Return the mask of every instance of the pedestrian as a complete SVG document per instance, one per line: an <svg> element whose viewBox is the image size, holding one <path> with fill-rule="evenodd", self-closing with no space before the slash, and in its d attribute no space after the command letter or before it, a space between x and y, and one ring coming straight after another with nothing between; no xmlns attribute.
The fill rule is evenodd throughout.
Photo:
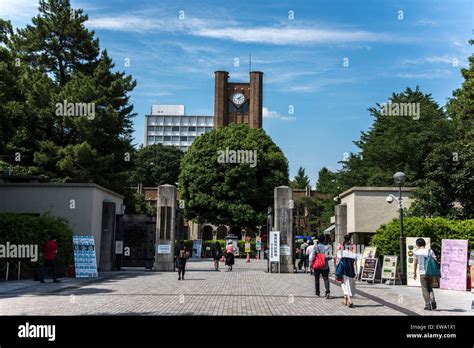
<svg viewBox="0 0 474 348"><path fill-rule="evenodd" d="M304 271L304 273L307 273L307 269L309 264L309 257L307 257L306 252L306 250L308 246L307 239L305 238L303 239L303 243L300 247L301 251L301 261ZM301 267L300 268L301 270Z"/></svg>
<svg viewBox="0 0 474 348"><path fill-rule="evenodd" d="M357 279L356 271L357 267L356 263L357 259L355 251L355 245L351 243L351 235L344 235L344 242L338 246L337 254L335 259L336 267L336 276L342 276L342 281L341 286L343 291L344 297L342 304L352 308L353 304L352 297L354 297L356 288L355 287L355 279Z"/></svg>
<svg viewBox="0 0 474 348"><path fill-rule="evenodd" d="M308 259L308 263L311 275L313 274L313 270L311 266L312 265L310 259L312 257L310 257L313 251L315 246L313 240L310 239L308 242L308 246L306 249L306 256Z"/></svg>
<svg viewBox="0 0 474 348"><path fill-rule="evenodd" d="M324 282L325 290L325 294L326 300L330 298L329 270L329 261L332 257L330 251L330 247L327 245L324 234L318 237L318 244L313 246L313 248L309 258L309 264L311 265L311 269L314 269L315 283L315 292L316 296L320 296L320 276L322 276Z"/></svg>
<svg viewBox="0 0 474 348"><path fill-rule="evenodd" d="M221 258L223 254L221 246L219 242L217 240L213 248L213 253L214 265L215 271L219 271L219 261Z"/></svg>
<svg viewBox="0 0 474 348"><path fill-rule="evenodd" d="M44 248L44 263L42 271L40 277L40 283L45 283L44 278L49 268L51 268L53 283L57 283L61 282L57 279L56 270L56 256L58 251L57 240L55 236L51 236L47 242Z"/></svg>
<svg viewBox="0 0 474 348"><path fill-rule="evenodd" d="M433 289L433 282L436 277L430 274L426 274L429 272L425 268L425 261L429 257L436 259L436 255L434 253L431 249L426 249L426 241L422 238L418 238L416 241L416 245L419 249L414 252L415 257L414 262L414 279L417 280L417 269L419 266L419 273L421 286L422 290L422 294L425 302L425 310L436 310L437 306Z"/></svg>
<svg viewBox="0 0 474 348"><path fill-rule="evenodd" d="M178 280L184 280L185 270L187 259L187 258L189 254L186 247L184 243L184 241L180 241L177 246L175 252L176 266L178 269Z"/></svg>
<svg viewBox="0 0 474 348"><path fill-rule="evenodd" d="M225 263L228 267L228 271L232 271L232 267L234 263L234 251L233 242L231 241L229 241L226 248L226 259Z"/></svg>

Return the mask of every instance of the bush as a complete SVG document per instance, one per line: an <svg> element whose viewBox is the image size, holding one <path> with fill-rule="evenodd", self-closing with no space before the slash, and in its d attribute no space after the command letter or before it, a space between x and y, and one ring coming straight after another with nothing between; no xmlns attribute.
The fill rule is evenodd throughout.
<svg viewBox="0 0 474 348"><path fill-rule="evenodd" d="M474 220L451 220L439 217L434 218L412 217L404 219L404 237L430 237L431 241L431 247L436 254L440 256L441 248L441 239L465 239L469 241L469 250L474 249ZM399 219L393 219L390 223L382 225L377 229L376 233L371 240L370 245L377 246L377 251L378 255L399 255Z"/></svg>
<svg viewBox="0 0 474 348"><path fill-rule="evenodd" d="M0 244L5 245L8 241L10 244L23 245L38 245L38 262L32 262L28 259L0 259L0 268L4 267L8 261L16 263L21 260L21 273L30 276L39 270L43 263L43 253L44 247L51 234L57 237L58 250L57 257L57 273L61 274L67 271L69 264L72 259L72 231L68 225L66 220L59 218L46 215L39 216L31 214L0 213Z"/></svg>

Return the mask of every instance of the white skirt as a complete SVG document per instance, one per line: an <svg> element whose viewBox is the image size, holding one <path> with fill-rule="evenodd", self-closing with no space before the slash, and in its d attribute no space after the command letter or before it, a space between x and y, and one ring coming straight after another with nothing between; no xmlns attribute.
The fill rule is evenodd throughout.
<svg viewBox="0 0 474 348"><path fill-rule="evenodd" d="M343 277L343 281L341 285L343 292L345 296L349 296L353 297L355 294L355 279L353 278L348 277L344 275Z"/></svg>

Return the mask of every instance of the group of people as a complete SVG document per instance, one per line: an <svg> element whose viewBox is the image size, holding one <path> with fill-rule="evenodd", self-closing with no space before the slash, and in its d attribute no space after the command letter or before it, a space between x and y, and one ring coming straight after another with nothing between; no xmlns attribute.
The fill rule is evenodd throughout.
<svg viewBox="0 0 474 348"><path fill-rule="evenodd" d="M213 247L212 252L212 257L214 261L214 267L215 271L219 271L219 263L223 256L225 257L225 265L228 266L228 271L231 271L235 261L234 249L232 241L229 241L227 245L224 253L221 246L219 242L216 241ZM184 241L180 241L176 247L175 254L175 265L178 270L178 280L184 280L185 269L186 267L186 262L190 255L190 254L185 245Z"/></svg>

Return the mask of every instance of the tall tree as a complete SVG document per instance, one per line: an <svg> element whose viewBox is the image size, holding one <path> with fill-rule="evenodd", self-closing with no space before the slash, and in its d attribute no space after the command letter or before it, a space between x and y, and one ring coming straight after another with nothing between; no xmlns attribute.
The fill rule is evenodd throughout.
<svg viewBox="0 0 474 348"><path fill-rule="evenodd" d="M134 166L130 173L130 184L133 185L143 184L145 186L158 186L164 184L168 184L175 185L178 181L180 169L180 162L183 156L183 152L176 147L172 146L164 146L161 144L156 144L145 147L141 147L136 154L134 162Z"/></svg>
<svg viewBox="0 0 474 348"><path fill-rule="evenodd" d="M303 167L299 167L297 174L294 178L290 183L290 187L294 189L304 189L310 185L310 180L308 176L306 175L305 170Z"/></svg>
<svg viewBox="0 0 474 348"><path fill-rule="evenodd" d="M273 193L275 187L288 184L288 162L281 150L262 129L252 129L244 124L232 124L225 127L221 127L200 136L195 140L182 159L179 181L180 194L185 203L187 218L203 222L229 225L233 227L253 227L265 224L268 207L273 205ZM247 156L238 155L243 160L237 161L236 153L226 151L246 151ZM248 158L251 153L252 159L248 161L244 159Z"/></svg>

